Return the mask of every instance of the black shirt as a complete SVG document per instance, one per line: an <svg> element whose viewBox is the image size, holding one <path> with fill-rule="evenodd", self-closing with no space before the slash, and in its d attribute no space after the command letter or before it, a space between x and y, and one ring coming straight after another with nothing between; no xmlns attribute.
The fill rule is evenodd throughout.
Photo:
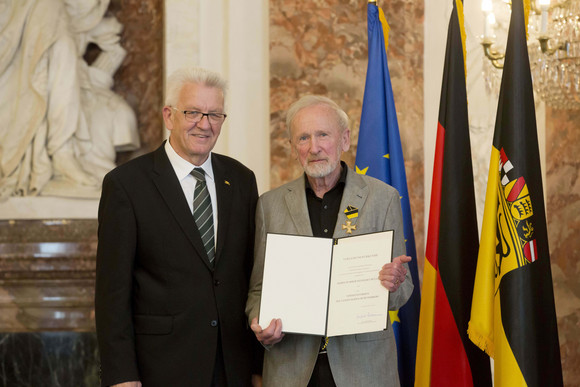
<svg viewBox="0 0 580 387"><path fill-rule="evenodd" d="M306 175L304 175L307 204L311 226L313 232L313 236L320 237L332 238L334 231L346 182L347 165L341 160L341 173L339 179L333 188L324 194L323 198L318 198L311 187Z"/></svg>

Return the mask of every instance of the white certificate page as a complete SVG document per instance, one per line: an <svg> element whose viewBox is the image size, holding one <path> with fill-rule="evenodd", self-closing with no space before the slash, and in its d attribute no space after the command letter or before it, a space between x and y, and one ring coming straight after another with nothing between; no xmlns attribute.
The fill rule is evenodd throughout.
<svg viewBox="0 0 580 387"><path fill-rule="evenodd" d="M387 323L388 303L389 291L382 286L378 277L383 265L392 261L393 230L338 239L333 251L328 318L327 336L335 336L384 330Z"/></svg>
<svg viewBox="0 0 580 387"><path fill-rule="evenodd" d="M283 332L321 335L325 334L332 246L333 239L277 234L267 234L259 323L264 328L268 326L273 318L281 318Z"/></svg>

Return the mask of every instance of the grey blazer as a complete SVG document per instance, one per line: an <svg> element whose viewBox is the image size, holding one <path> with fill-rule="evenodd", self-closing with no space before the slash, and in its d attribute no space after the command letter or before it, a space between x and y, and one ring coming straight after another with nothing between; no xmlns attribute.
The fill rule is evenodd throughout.
<svg viewBox="0 0 580 387"><path fill-rule="evenodd" d="M389 322L385 331L335 337L331 337L327 349L329 362L337 386L399 386L395 339ZM255 258L246 310L250 322L259 315L266 237L267 232L313 236L306 201L304 176L260 196L256 212L256 231ZM342 228L348 218L343 211L349 204L359 209L358 217L349 220L358 227L352 234L359 234L394 229L393 257L405 254L402 215L398 192L392 187L374 178L357 174L348 169L346 183L333 236L337 238L349 236ZM289 386L303 387L307 385L316 362L321 339L317 336L286 334L281 342L268 348L264 356L263 382L265 387L272 386L280 387ZM410 272L398 290L390 295L389 309L394 310L400 308L410 298L413 288Z"/></svg>

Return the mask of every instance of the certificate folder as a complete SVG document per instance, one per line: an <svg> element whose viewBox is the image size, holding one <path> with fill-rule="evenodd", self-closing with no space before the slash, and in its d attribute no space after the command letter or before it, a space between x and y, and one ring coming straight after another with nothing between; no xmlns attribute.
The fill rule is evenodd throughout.
<svg viewBox="0 0 580 387"><path fill-rule="evenodd" d="M384 330L387 324L388 303L389 293L381 284L378 278L382 266L392 260L393 230L335 239L267 233L259 322L262 327L267 327L273 318L281 318L283 332L327 336L336 336Z"/></svg>

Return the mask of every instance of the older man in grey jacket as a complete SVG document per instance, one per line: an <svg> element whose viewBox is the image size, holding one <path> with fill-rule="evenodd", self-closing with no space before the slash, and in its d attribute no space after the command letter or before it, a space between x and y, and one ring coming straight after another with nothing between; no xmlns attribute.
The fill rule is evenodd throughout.
<svg viewBox="0 0 580 387"><path fill-rule="evenodd" d="M392 187L374 178L356 174L340 161L341 154L350 148L350 136L347 114L330 99L318 96L306 96L294 103L288 111L287 122L293 154L300 162L305 172L304 176L262 195L259 200L256 213L256 232L255 259L246 311L253 331L260 342L267 347L264 359L263 381L265 386L399 386L395 340L389 320L386 330L361 334L332 337L327 339L317 336L283 333L283 321L275 318L266 328L258 325L266 240L267 233L277 233L334 238L346 237L349 230L353 235L394 229L393 260L377 272L377 280L390 291L389 309L394 310L403 306L412 293L413 287L407 264L411 258L405 255L402 215L398 192ZM344 210L348 207L358 209L358 216L349 220Z"/></svg>

